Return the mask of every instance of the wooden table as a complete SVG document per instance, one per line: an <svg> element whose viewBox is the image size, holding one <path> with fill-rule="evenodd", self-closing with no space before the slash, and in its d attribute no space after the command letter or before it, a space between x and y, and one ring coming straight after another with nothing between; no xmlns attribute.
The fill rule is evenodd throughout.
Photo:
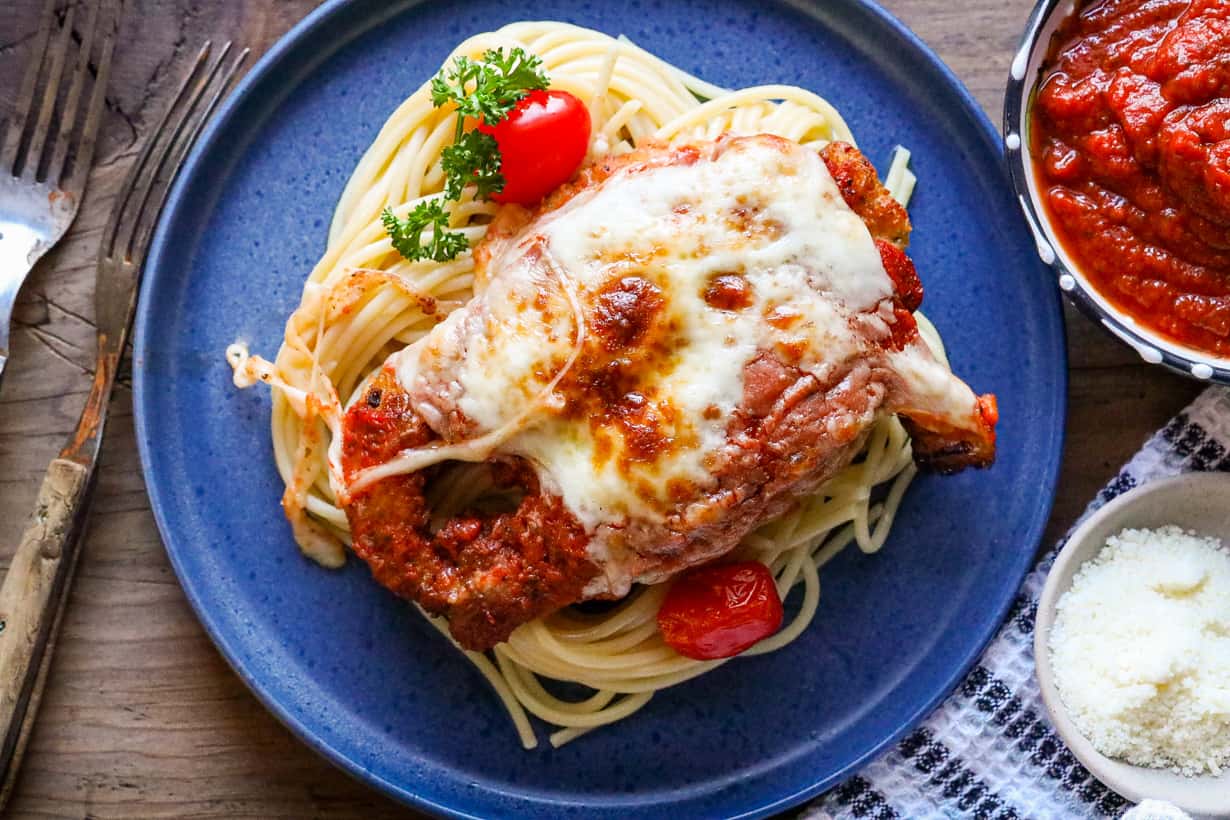
<svg viewBox="0 0 1230 820"><path fill-rule="evenodd" d="M116 393L90 530L43 705L12 807L14 816L125 817L145 816L366 817L408 816L408 812L347 777L304 747L259 705L217 653L192 613L164 554L140 476L131 416L131 394L126 374ZM259 54L317 3L311 0L130 0L110 88L104 132L83 209L66 239L35 270L18 303L12 361L0 399L0 553L6 565L34 499L43 471L73 426L87 391L93 358L92 291L98 238L117 189L140 144L199 45L207 38L241 40ZM1149 435L1195 395L1200 386L1144 364L1132 353L1069 308L1070 399L1064 468L1046 544L1058 537L1100 487ZM937 50L998 123L1010 57L1031 4L1031 0L884 0L885 4ZM43 0L0 1L0 112L9 113Z"/></svg>

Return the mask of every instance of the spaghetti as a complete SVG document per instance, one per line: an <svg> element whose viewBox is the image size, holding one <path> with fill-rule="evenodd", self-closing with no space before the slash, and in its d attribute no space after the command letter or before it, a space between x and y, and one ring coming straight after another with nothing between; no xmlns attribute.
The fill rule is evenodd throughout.
<svg viewBox="0 0 1230 820"><path fill-rule="evenodd" d="M284 341L274 363L251 355L240 341L226 350L239 388L263 382L273 388L272 434L276 464L286 486L282 504L303 552L324 566L341 566L349 539L339 452L342 410L386 356L425 335L445 314L469 300L476 272L468 251L450 262L407 261L393 249L380 217L386 206L401 218L417 205L438 198L445 182L440 155L455 134L456 114L434 107L426 84L397 108L361 159L341 197L331 223L326 251L307 279L301 303L287 321ZM624 39L557 22L522 22L469 38L450 55L476 57L488 49L520 47L541 57L553 85L584 100L594 126L588 158L622 154L648 142L671 143L713 139L722 134L773 134L817 149L832 140L854 141L837 111L818 95L793 86L773 85L730 91L697 80ZM465 652L506 705L525 748L537 745L529 714L557 727L549 741L556 746L638 711L656 691L701 675L726 660L699 661L681 656L663 642L655 619L667 585L645 586L602 615L567 609L521 626L489 653ZM890 415L875 425L860 456L794 511L761 527L743 541L738 553L769 566L782 599L799 587L798 606L778 632L745 653L773 652L795 639L813 619L820 597L819 569L852 542L868 554L882 547L903 494L914 474L909 437L900 422ZM441 514L465 507L492 488L482 465L462 465L429 489ZM450 229L463 233L473 248L498 206L474 199L471 188L450 206ZM898 148L885 183L902 203L915 185L907 151ZM566 700L546 690L544 679L579 683L593 692L581 700ZM934 327L919 315L921 335L941 360L944 354ZM445 621L428 618L447 637Z"/></svg>

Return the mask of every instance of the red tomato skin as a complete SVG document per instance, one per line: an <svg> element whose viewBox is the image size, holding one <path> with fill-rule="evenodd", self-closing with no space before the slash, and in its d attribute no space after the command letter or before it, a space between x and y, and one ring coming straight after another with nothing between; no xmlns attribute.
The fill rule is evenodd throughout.
<svg viewBox="0 0 1230 820"><path fill-rule="evenodd" d="M591 127L590 115L584 104L572 94L557 90L536 90L519 100L505 119L493 126L481 122L477 129L494 137L501 152L501 172L505 179L504 190L491 198L497 202L531 205L571 178L582 162L588 149Z"/></svg>
<svg viewBox="0 0 1230 820"><path fill-rule="evenodd" d="M755 561L702 566L688 571L674 581L658 612L658 625L666 643L682 655L699 660L727 658L739 654L778 630L783 618L783 607L772 575L765 565Z"/></svg>

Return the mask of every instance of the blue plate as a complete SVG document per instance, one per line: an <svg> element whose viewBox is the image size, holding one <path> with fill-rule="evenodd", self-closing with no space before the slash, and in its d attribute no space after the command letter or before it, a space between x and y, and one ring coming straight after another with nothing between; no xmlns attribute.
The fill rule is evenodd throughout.
<svg viewBox="0 0 1230 820"><path fill-rule="evenodd" d="M796 803L840 781L920 721L960 679L999 624L1032 557L1050 509L1062 443L1066 391L1064 334L1054 281L1040 266L1004 175L996 132L957 80L919 40L874 5L856 0L829 0L803 11L772 0L588 3L563 0L397 3L357 0L327 3L280 41L242 83L195 149L163 215L147 266L135 337L135 411L146 482L164 541L188 597L218 647L262 702L311 746L358 778L410 804L446 814L610 817L762 815ZM522 751L505 713L483 679L407 605L378 587L358 560L333 573L300 558L277 505L282 488L270 458L268 390L235 390L222 351L236 338L271 356L313 261L322 252L329 215L349 173L393 107L436 70L457 41L519 18L555 18L628 37L709 82L732 86L790 82L823 94L844 113L866 152L884 165L897 142L912 148L919 184L911 209L916 230L912 251L927 288L925 308L945 335L956 370L978 390L998 393L1002 415L999 461L993 469L949 478L923 477L912 487L887 547L875 557L848 552L825 570L820 614L805 635L780 653L737 662L659 695L633 718L556 750Z"/></svg>

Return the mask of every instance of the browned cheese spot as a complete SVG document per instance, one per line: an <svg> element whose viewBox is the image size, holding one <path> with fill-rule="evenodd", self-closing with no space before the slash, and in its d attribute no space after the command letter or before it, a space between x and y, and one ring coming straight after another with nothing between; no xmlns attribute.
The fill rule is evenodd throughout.
<svg viewBox="0 0 1230 820"><path fill-rule="evenodd" d="M753 287L741 273L719 273L710 278L703 295L705 302L712 307L719 310L736 311L750 306L753 301Z"/></svg>

